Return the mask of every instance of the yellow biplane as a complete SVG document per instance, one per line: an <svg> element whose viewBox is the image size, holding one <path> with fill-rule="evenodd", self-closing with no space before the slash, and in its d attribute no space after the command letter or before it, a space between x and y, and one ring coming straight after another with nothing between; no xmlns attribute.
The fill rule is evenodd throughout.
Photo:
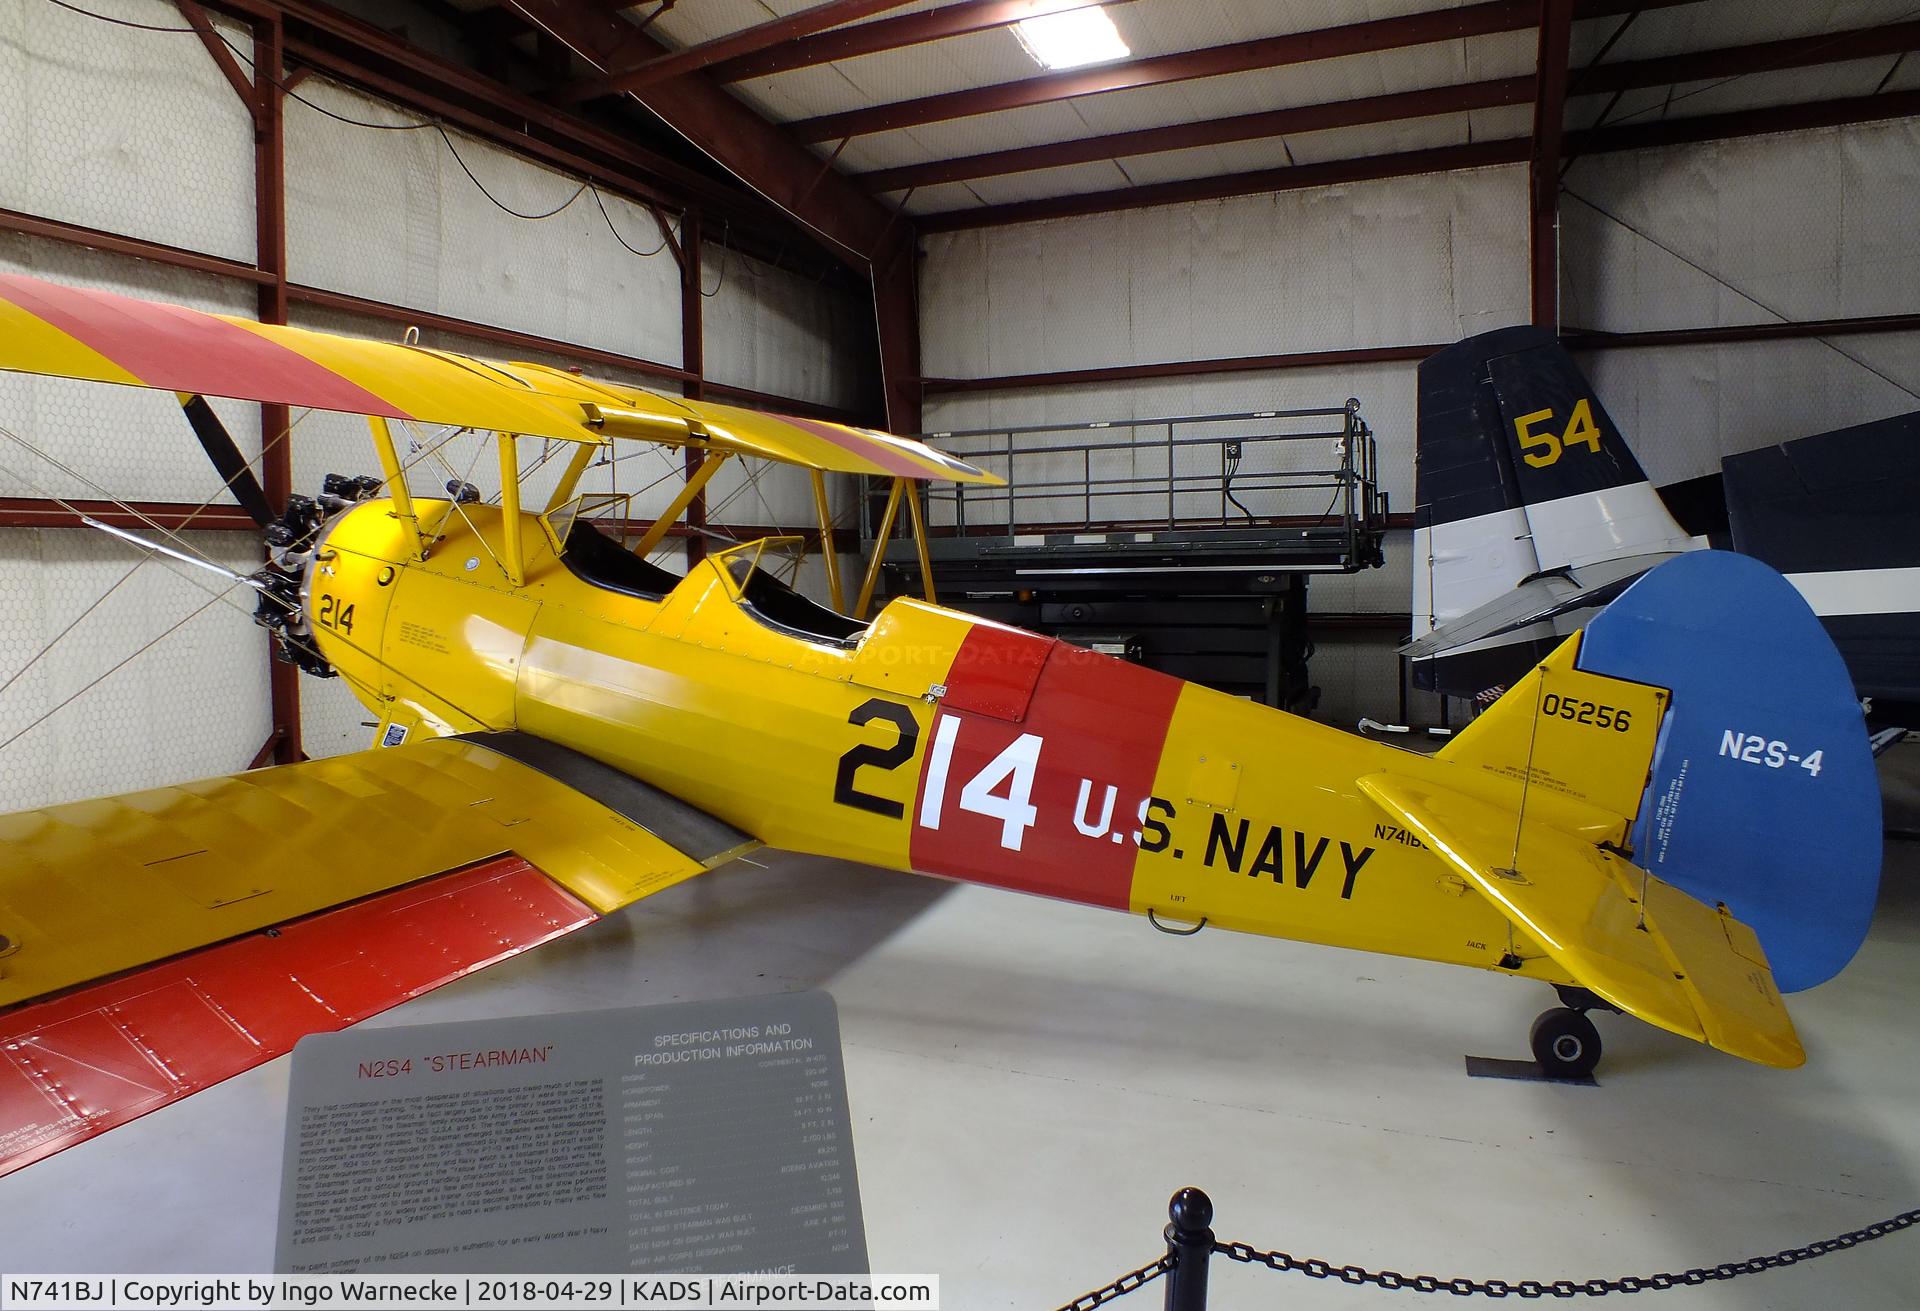
<svg viewBox="0 0 1920 1311"><path fill-rule="evenodd" d="M1556 985L1565 1003L1535 1023L1534 1052L1551 1074L1582 1076L1600 1055L1590 1008L1617 1009L1752 1061L1788 1067L1804 1060L1774 976L1808 987L1841 969L1863 937L1877 879L1877 791L1844 669L1793 589L1753 561L1705 551L1654 571L1433 758L1382 745L1039 636L903 597L868 618L880 548L850 606L826 550L832 607L813 602L778 578L766 540L718 550L679 577L646 558L718 466L744 456L808 468L827 534L826 471L891 479L882 542L901 511L924 545L919 481L995 482L989 473L904 437L602 385L562 371L248 322L17 277L0 277L0 369L175 391L236 496L264 525L271 563L249 581L282 655L314 674L340 676L379 723L365 752L0 817L0 1171L16 1167L481 966L525 949L765 844L1200 924L1484 968ZM381 477L332 478L322 495L272 507L202 397L228 397L366 415ZM634 548L598 530L577 493L583 473L609 444L628 439L702 451L700 469ZM498 445L500 505L455 480L434 497L410 488L396 423L470 428ZM524 442L572 443L570 458L542 506L521 505ZM1721 677L1751 655L1758 630L1791 679Z"/></svg>

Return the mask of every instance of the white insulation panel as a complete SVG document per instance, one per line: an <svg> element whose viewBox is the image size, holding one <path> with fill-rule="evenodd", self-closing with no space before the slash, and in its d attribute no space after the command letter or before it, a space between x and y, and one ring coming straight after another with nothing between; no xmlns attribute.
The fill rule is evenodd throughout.
<svg viewBox="0 0 1920 1311"><path fill-rule="evenodd" d="M441 133L404 110L314 77L302 83L299 95L321 109L290 99L286 109L288 276L299 283L665 363L681 359L679 268L652 213L611 193L583 191L579 181L467 136Z"/></svg>
<svg viewBox="0 0 1920 1311"><path fill-rule="evenodd" d="M1912 240L1913 215L1920 206L1920 117L1902 120L1582 158L1568 173L1563 198L1563 320L1571 327L1620 332L1907 313L1920 301L1920 250Z"/></svg>
<svg viewBox="0 0 1920 1311"><path fill-rule="evenodd" d="M1189 359L1443 341L1521 319L1527 310L1525 170L1511 167L1361 183L1047 222L931 235L922 272L922 353L929 376L988 376Z"/></svg>
<svg viewBox="0 0 1920 1311"><path fill-rule="evenodd" d="M1722 456L1913 411L1920 405L1920 333L1837 336L1828 341L1808 340L1612 350L1583 353L1577 359L1653 482L1659 485L1719 472Z"/></svg>
<svg viewBox="0 0 1920 1311"><path fill-rule="evenodd" d="M863 396L860 369L867 355L869 304L825 288L811 279L710 242L703 256L703 319L706 376L712 381L842 409L857 409Z"/></svg>
<svg viewBox="0 0 1920 1311"><path fill-rule="evenodd" d="M93 18L38 0L0 0L0 189L1 207L252 263L255 251L253 124L249 113L196 34L143 31ZM85 7L110 18L164 28L184 27L179 10L164 0L89 0ZM245 55L251 55L251 39L242 25L216 16L214 26Z"/></svg>
<svg viewBox="0 0 1920 1311"><path fill-rule="evenodd" d="M102 533L79 529L0 529L0 587L9 619L0 629L0 812L237 771L246 767L268 735L267 653L261 630L251 622L252 593L203 571L162 559L143 562L141 552ZM223 531L184 533L186 547L238 572L258 567L258 544L251 534Z"/></svg>

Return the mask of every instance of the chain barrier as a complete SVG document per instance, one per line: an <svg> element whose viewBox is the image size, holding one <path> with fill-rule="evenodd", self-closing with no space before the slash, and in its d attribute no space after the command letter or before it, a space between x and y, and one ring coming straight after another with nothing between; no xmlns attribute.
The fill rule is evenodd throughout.
<svg viewBox="0 0 1920 1311"><path fill-rule="evenodd" d="M1281 1251L1262 1251L1244 1243L1214 1241L1203 1225L1212 1208L1196 1189L1175 1196L1176 1208L1183 1196L1196 1197L1206 1208L1194 1216L1202 1222L1183 1228L1177 1208L1175 1224L1168 1226L1168 1240L1201 1238L1213 1252L1234 1261L1318 1280L1335 1280L1348 1285L1371 1285L1385 1290L1518 1299L1596 1297L1664 1290L1724 1281L1792 1266L1920 1226L1920 1209L1907 1211L1884 1220L1799 1247L1709 1267L1609 1279L1539 1281L1412 1275L1295 1256ZM1172 1253L1066 1305L1059 1311L1089 1311L1174 1271L1179 1263ZM1204 1276L1198 1281L1197 1299L1180 1299L1178 1306L1205 1307ZM1169 1306L1177 1305L1179 1277L1169 1292Z"/></svg>
<svg viewBox="0 0 1920 1311"><path fill-rule="evenodd" d="M1108 1284L1084 1294L1062 1307L1058 1311L1089 1311L1143 1287L1167 1273L1174 1265L1173 1257L1169 1254L1148 1265L1125 1274Z"/></svg>
<svg viewBox="0 0 1920 1311"><path fill-rule="evenodd" d="M1593 1297L1700 1285L1783 1268L1853 1247L1920 1224L1920 1210L1913 1210L1853 1231L1769 1255L1677 1272L1584 1281L1482 1280L1403 1274L1390 1270L1376 1271L1353 1265L1339 1266L1313 1258L1296 1258L1284 1252L1259 1251L1243 1243L1215 1243L1214 1251L1236 1262L1262 1265L1279 1272L1300 1274L1312 1279L1335 1279L1350 1285L1370 1284L1384 1289L1450 1293L1455 1296L1518 1297L1523 1299Z"/></svg>

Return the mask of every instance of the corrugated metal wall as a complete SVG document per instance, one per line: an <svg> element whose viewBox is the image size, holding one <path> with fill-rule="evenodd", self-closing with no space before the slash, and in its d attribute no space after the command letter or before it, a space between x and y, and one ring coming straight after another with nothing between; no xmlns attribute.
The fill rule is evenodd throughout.
<svg viewBox="0 0 1920 1311"><path fill-rule="evenodd" d="M412 113L314 77L286 105L287 254L292 282L673 365L681 360L679 271L650 212L604 192L605 218L589 191L550 219L516 219L484 196L461 162L505 207L538 214L563 203L579 183L484 142L455 135L459 157ZM269 733L265 643L243 591L214 601L215 575L149 561L125 545L86 529L0 529L0 595L9 603L0 634L0 811L244 768ZM253 127L240 101L195 35L117 27L34 0L0 0L0 207L252 264L255 252ZM168 395L0 375L0 427L74 470L69 473L0 437L0 495L109 497L200 504L220 485ZM706 353L712 379L827 405L856 403L868 363L864 303L788 272L723 252L709 231ZM253 313L252 285L37 238L0 235L0 268L228 313ZM324 473L373 470L362 420L298 411L291 441L295 490L313 491ZM355 749L367 744L366 713L337 683L301 678L303 732L310 755ZM709 497L735 523L812 522L804 477L781 469L756 488L717 481ZM678 458L646 452L589 474L587 489L635 491L637 515L663 506L680 474ZM401 330L391 321L295 305L295 324L390 339ZM259 548L250 533L187 533L189 543L235 570L256 568ZM160 28L181 28L180 11L163 0L88 0L100 14ZM258 407L215 402L248 457L260 449ZM428 342L497 358L502 347L427 333ZM498 489L492 453L472 466L471 480L488 494ZM252 50L245 28L216 19L242 53ZM633 375L621 380L663 388L661 380ZM835 488L850 518L853 490ZM342 123L322 110L391 130ZM818 589L817 561L802 580ZM465 468L471 449L448 451Z"/></svg>

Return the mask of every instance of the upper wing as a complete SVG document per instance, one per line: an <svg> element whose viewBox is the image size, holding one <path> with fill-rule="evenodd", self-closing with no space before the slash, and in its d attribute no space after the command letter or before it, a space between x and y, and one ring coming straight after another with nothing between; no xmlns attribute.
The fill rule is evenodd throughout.
<svg viewBox="0 0 1920 1311"><path fill-rule="evenodd" d="M0 369L567 440L598 443L618 435L722 449L834 472L996 484L1001 478L912 440L862 428L662 395L630 386L602 383L544 365L497 363L450 352L257 322L0 273Z"/></svg>
<svg viewBox="0 0 1920 1311"><path fill-rule="evenodd" d="M0 1016L0 1174L285 1052L305 1033L340 1028L743 854L758 842L706 814L578 753L516 733L442 739L0 817L0 1006L14 1007Z"/></svg>
<svg viewBox="0 0 1920 1311"><path fill-rule="evenodd" d="M1804 1064L1805 1057L1756 936L1723 909L1710 908L1592 843L1539 821L1521 822L1517 856L1515 815L1504 809L1441 787L1384 773L1360 778L1359 787L1416 834L1527 933L1574 979L1612 1004L1651 1023L1761 1064L1789 1067Z"/></svg>

